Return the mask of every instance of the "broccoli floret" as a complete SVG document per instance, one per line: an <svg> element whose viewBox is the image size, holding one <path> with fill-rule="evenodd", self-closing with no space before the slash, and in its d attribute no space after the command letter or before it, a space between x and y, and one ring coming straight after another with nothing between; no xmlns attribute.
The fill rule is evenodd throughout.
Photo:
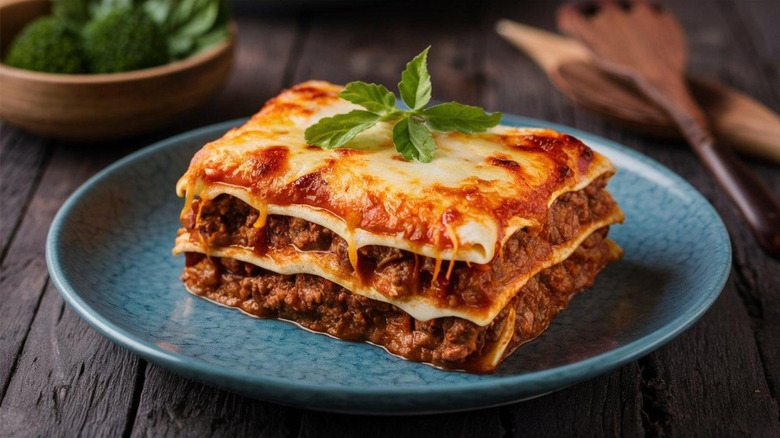
<svg viewBox="0 0 780 438"><path fill-rule="evenodd" d="M14 38L9 47L5 61L7 65L18 68L43 72L67 74L87 73L86 64L78 36L69 30L63 22L52 16L46 16L35 20L24 27L20 33Z"/></svg>
<svg viewBox="0 0 780 438"><path fill-rule="evenodd" d="M88 23L84 30L84 48L93 73L110 73L136 70L156 66L168 62L167 42L164 34L152 20L140 9L124 9L115 11L102 18Z"/></svg>

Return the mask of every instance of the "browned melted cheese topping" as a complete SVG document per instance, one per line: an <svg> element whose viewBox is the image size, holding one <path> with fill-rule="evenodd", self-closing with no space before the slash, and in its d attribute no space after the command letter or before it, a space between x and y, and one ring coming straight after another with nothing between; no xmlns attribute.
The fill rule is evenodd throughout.
<svg viewBox="0 0 780 438"><path fill-rule="evenodd" d="M610 162L573 137L550 130L497 127L483 134L435 133L437 149L432 162L425 164L401 160L392 143L390 124L382 123L359 135L350 145L352 149L325 150L305 143L303 131L321 118L348 111L357 107L337 97L340 86L314 81L296 86L273 99L245 125L208 144L193 157L190 168L179 183L179 193L201 195L205 189L216 192L241 191L243 199L259 210L269 206L277 213L285 213L274 207L293 207L290 213L333 229L347 240L356 240L356 247L372 244L396 246L429 256L485 263L492 259L506 237L521 227L537 227L544 218L549 205L562 193L580 189L600 175L614 170Z"/></svg>
<svg viewBox="0 0 780 438"><path fill-rule="evenodd" d="M433 133L437 147L431 163L403 161L392 143L392 125L383 122L358 135L345 149L325 150L305 143L304 130L321 119L359 108L337 97L343 87L312 80L285 91L270 101L246 124L205 145L192 159L189 168L176 187L180 196L186 196L185 213L195 198L213 199L222 194L238 197L260 213L253 227L264 228L268 214L297 217L332 230L348 243L348 256L354 271L358 268L358 248L372 245L389 246L436 259L434 278L450 280L455 260L484 265L501 255L504 242L519 229L539 230L546 219L550 205L562 194L582 189L600 176L614 173L611 162L572 136L550 130L499 126L481 134ZM245 261L279 272L297 270L323 276L361 295L390 302L423 320L444 315L462 316L484 325L505 303L494 303L475 317L466 310L439 309L439 304L411 301L401 303L377 293L317 261L295 253L284 260L261 260L259 255L221 252L220 256L241 257ZM593 225L568 247L557 250L550 260L540 261L540 268L562 261L592 230L623 219L618 209L613 215ZM317 265L316 271L307 270L309 265ZM515 292L506 290L507 300ZM516 292L522 284L511 285Z"/></svg>

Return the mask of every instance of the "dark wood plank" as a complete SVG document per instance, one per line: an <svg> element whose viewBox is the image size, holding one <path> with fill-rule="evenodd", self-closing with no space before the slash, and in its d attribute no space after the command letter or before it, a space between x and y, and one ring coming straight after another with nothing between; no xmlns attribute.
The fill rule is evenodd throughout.
<svg viewBox="0 0 780 438"><path fill-rule="evenodd" d="M723 218L731 235L734 254L733 274L721 297L699 324L679 339L649 357L646 363L647 377L654 380L648 389L667 396L657 398L657 420L650 431L660 430L684 435L698 432L718 435L748 432L755 435L778 435L777 402L769 393L769 382L765 373L766 363L761 361L761 341L749 328L763 325L763 320L750 297L762 289L777 290L777 263L766 257L756 245L738 213L724 194L681 143L643 142L644 151L682 175L710 200ZM747 48L731 26L735 17L715 4L676 2L669 6L680 18L688 32L691 50L690 70L716 77L761 99L771 107L778 109L771 95L771 86L752 62ZM749 166L778 192L777 173L772 166L751 161ZM744 275L741 266L748 266L761 272L757 277L752 271L753 284L741 286Z"/></svg>
<svg viewBox="0 0 780 438"><path fill-rule="evenodd" d="M112 343L92 329L73 312L68 309L53 285L49 283L32 326L15 374L3 400L0 410L0 422L3 426L3 433L12 436L120 436L124 433L132 405L140 359Z"/></svg>
<svg viewBox="0 0 780 438"><path fill-rule="evenodd" d="M1 124L0 129L0 210L2 214L0 221L0 263L4 259L8 245L20 222L21 218L33 192L37 188L46 160L48 148L46 141L34 137L6 124Z"/></svg>
<svg viewBox="0 0 780 438"><path fill-rule="evenodd" d="M235 437L244 436L285 437L294 436L297 431L300 414L297 410L270 403L265 403L249 399L182 378L159 367L150 364L147 368L142 394L131 436L138 437L186 436L191 437Z"/></svg>
<svg viewBox="0 0 780 438"><path fill-rule="evenodd" d="M753 327L771 394L776 402L780 401L780 318L780 262L764 257L759 250L749 243L751 237L743 227L730 227L734 237L734 263L735 285L753 320ZM757 2L727 1L721 3L723 14L730 17L728 21L730 33L742 56L736 63L748 63L756 77L748 77L740 81L747 91L756 95L776 111L780 112L780 28L776 25L780 16L780 2ZM752 166L776 192L780 192L780 172L775 164L754 162ZM766 93L767 89L774 93Z"/></svg>
<svg viewBox="0 0 780 438"><path fill-rule="evenodd" d="M44 258L46 232L57 210L67 197L92 174L127 151L121 145L110 148L82 148L60 145L55 151L21 225L4 261L0 267L0 342L0 380L3 390L0 397L3 396L40 301L48 275Z"/></svg>
<svg viewBox="0 0 780 438"><path fill-rule="evenodd" d="M749 318L747 323L741 318L740 326L750 327L758 348L759 365L769 388L757 387L753 396L760 400L762 407L774 414L773 431L777 434L778 404L778 382L780 378L780 346L777 341L780 337L780 263L765 256L754 242L742 219L727 199L705 174L699 173L688 178L713 204L724 220L731 236L734 258L732 277L723 294L733 294L740 298ZM721 1L704 22L701 16L701 9L684 2L674 8L694 39L696 51L692 53L691 68L696 71L716 76L758 98L775 111L780 111L780 93L777 93L780 83L762 63L774 47L765 47L755 30L759 27L742 21L738 7L746 7L745 2ZM769 186L776 196L780 196L780 174L776 165L750 160L749 165ZM738 376L751 376L754 371L743 368L748 364L752 365L752 358L746 355L738 368L731 368L732 373L742 369ZM762 8L770 18L778 7L770 2L757 2L752 6ZM712 28L722 29L723 33L719 39L712 38ZM719 320L720 327L730 327L728 320ZM734 376L727 371L717 377ZM737 362L737 358L731 357L729 363ZM730 336L733 329L724 331Z"/></svg>
<svg viewBox="0 0 780 438"><path fill-rule="evenodd" d="M644 433L640 412L642 401L638 378L640 371L635 362L612 373L536 399L502 408L503 425L507 436L539 437L560 436L640 436Z"/></svg>
<svg viewBox="0 0 780 438"><path fill-rule="evenodd" d="M727 435L746 432L760 436L778 434L777 403L767 392L769 388L756 339L750 327L760 321L739 286L741 252L746 251L745 261L751 265L765 266L776 263L768 259L755 244L743 221L728 199L683 144L657 141L645 141L640 148L686 178L711 201L724 220L732 238L735 259L733 275L719 299L701 322L679 339L645 359L645 377L647 394L656 394L653 412L657 414L649 426L650 431L682 434L703 433L715 435ZM746 50L732 32L729 23L734 19L715 4L676 2L669 6L678 15L688 32L691 49L690 70L716 77L761 98L769 98L769 85L758 70L751 66ZM768 287L776 281L768 270L765 277L746 289L753 291L762 283ZM751 161L751 167L763 178L769 177L768 166Z"/></svg>
<svg viewBox="0 0 780 438"><path fill-rule="evenodd" d="M237 18L239 32L233 67L230 77L223 90L208 103L177 125L174 130L182 131L237 118L250 116L259 110L266 101L277 94L283 82L294 51L299 27L295 16L263 17L250 17Z"/></svg>
<svg viewBox="0 0 780 438"><path fill-rule="evenodd" d="M300 438L323 438L370 437L374 438L389 437L482 437L502 436L502 432L497 409L487 409L468 412L437 415L402 417L344 415L316 412L305 412L301 425Z"/></svg>
<svg viewBox="0 0 780 438"><path fill-rule="evenodd" d="M733 284L729 284L718 301L699 323L679 338L646 358L646 395L653 398L653 414L648 429L651 433L685 436L694 434L709 436L732 436L746 434L753 436L780 436L777 418L777 404L770 395L750 326L750 320L735 291Z"/></svg>
<svg viewBox="0 0 780 438"><path fill-rule="evenodd" d="M399 13L397 4L390 4L367 8L341 9L321 11L311 17L302 54L293 76L294 82L319 79L342 84L356 80L380 83L397 93L397 84L405 64L426 47L431 46L428 63L433 82L433 100L457 100L463 103L476 104L481 78L481 36L480 19L482 6L474 2L457 1L445 5L416 3L414 21Z"/></svg>
<svg viewBox="0 0 780 438"><path fill-rule="evenodd" d="M772 83L772 89L775 102L780 98L780 48L780 30L777 25L780 20L780 3L773 1L756 1L720 0L721 7L728 16L731 32L734 38L738 40L742 50L749 54L751 67L764 75L766 79Z"/></svg>

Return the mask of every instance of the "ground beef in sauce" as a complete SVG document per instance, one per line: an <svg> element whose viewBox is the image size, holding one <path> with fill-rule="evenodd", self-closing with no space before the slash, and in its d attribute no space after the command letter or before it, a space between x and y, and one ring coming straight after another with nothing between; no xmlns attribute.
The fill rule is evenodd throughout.
<svg viewBox="0 0 780 438"><path fill-rule="evenodd" d="M517 315L514 336L504 354L508 355L520 345L537 337L576 293L591 285L598 271L617 256L606 239L608 226L590 235L567 260L542 271L528 281L512 300L489 325L482 327L461 318L450 317L424 321L417 320L395 306L357 295L323 278L307 274L281 275L229 258L211 258L189 252L182 279L189 290L196 294L225 305L239 308L248 313L262 317L280 318L293 321L308 329L329 334L344 340L373 343L384 347L391 352L414 361L430 363L447 368L486 372L492 369L472 369L491 342L496 340L499 326L512 308ZM321 243L331 245L334 239L330 235L330 244L320 233Z"/></svg>
<svg viewBox="0 0 780 438"><path fill-rule="evenodd" d="M438 279L433 282L436 261L432 258L419 256L407 251L381 246L366 246L358 250L360 272L373 287L388 297L398 298L414 294L439 298L450 306L464 305L479 306L491 302L494 295L519 276L526 275L539 261L548 259L555 245L564 243L580 235L580 229L609 214L616 208L616 204L605 188L608 178L604 176L597 179L582 190L566 193L557 198L549 210L547 221L537 233L522 229L509 238L502 248L502 255L486 265L470 265L457 261L448 280L445 274L449 262L445 260ZM205 239L210 246L217 247L234 245L252 248L260 252L292 245L299 250L329 252L336 255L341 268L352 272L346 241L327 228L298 218L272 215L268 216L265 228L253 227L259 216L258 211L239 199L228 195L222 195L208 201L193 201L192 211L182 218L183 227L192 233L191 239ZM200 209L200 220L195 219Z"/></svg>

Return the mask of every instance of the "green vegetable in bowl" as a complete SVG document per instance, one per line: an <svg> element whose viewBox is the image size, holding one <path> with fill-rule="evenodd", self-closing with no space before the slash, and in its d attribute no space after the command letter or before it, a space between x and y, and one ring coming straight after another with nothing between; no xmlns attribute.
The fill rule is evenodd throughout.
<svg viewBox="0 0 780 438"><path fill-rule="evenodd" d="M140 10L146 13L159 28L166 38L168 60L173 61L188 57L210 46L223 41L228 37L228 24L230 16L230 8L227 0L54 0L53 13L75 29L83 29L117 11Z"/></svg>
<svg viewBox="0 0 780 438"><path fill-rule="evenodd" d="M142 7L167 34L169 54L172 60L182 59L197 53L210 46L225 40L228 36L228 25L230 14L230 8L227 0L147 0L142 3Z"/></svg>
<svg viewBox="0 0 780 438"><path fill-rule="evenodd" d="M4 62L10 66L23 69L44 72L66 74L87 73L87 65L80 45L79 36L73 32L60 20L51 16L46 16L35 20L26 26L14 39L10 45Z"/></svg>
<svg viewBox="0 0 780 438"><path fill-rule="evenodd" d="M3 62L14 67L53 73L116 73L153 67L189 57L207 48L224 41L229 37L228 25L230 17L229 0L53 0L52 16L43 17L27 25L12 43Z"/></svg>
<svg viewBox="0 0 780 438"><path fill-rule="evenodd" d="M139 9L115 10L104 17L89 22L84 28L84 50L90 65L91 73L110 73L128 71L146 68L168 63L167 41L162 31L145 12Z"/></svg>

